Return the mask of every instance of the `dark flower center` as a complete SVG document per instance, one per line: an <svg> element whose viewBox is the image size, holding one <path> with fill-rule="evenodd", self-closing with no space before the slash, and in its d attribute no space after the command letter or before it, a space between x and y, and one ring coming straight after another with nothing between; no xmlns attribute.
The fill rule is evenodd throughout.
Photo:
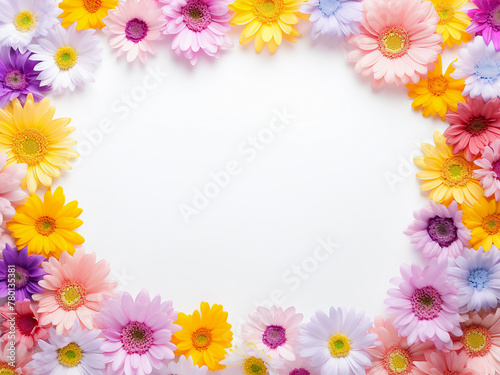
<svg viewBox="0 0 500 375"><path fill-rule="evenodd" d="M197 0L191 0L182 8L181 12L183 16L184 21L189 29L196 32L200 32L208 27L212 20L212 17L210 13L207 5L203 1Z"/></svg>
<svg viewBox="0 0 500 375"><path fill-rule="evenodd" d="M28 284L29 278L29 272L25 269L21 267L17 266L15 266L15 271L14 275L15 279L15 285L16 289L20 289L24 287Z"/></svg>
<svg viewBox="0 0 500 375"><path fill-rule="evenodd" d="M303 368L295 368L297 369L293 369L289 374L290 375L310 375L310 372L307 370Z"/></svg>
<svg viewBox="0 0 500 375"><path fill-rule="evenodd" d="M418 319L423 320L431 320L437 317L441 311L443 302L440 294L434 287L430 286L423 287L425 288L416 289L410 300L412 305L413 310Z"/></svg>
<svg viewBox="0 0 500 375"><path fill-rule="evenodd" d="M490 12L488 19L488 23L497 31L499 31L500 29L500 6L498 6L493 10Z"/></svg>
<svg viewBox="0 0 500 375"><path fill-rule="evenodd" d="M24 90L28 86L28 82L25 75L21 72L18 70L12 70L6 74L3 82L4 86L13 90Z"/></svg>
<svg viewBox="0 0 500 375"><path fill-rule="evenodd" d="M498 176L496 177L500 179L500 160L498 160L493 163L492 170L492 171Z"/></svg>
<svg viewBox="0 0 500 375"><path fill-rule="evenodd" d="M22 316L19 320L19 329L22 334L26 335L30 335L35 327L37 327L38 323L37 319L32 315L24 315L26 316Z"/></svg>
<svg viewBox="0 0 500 375"><path fill-rule="evenodd" d="M149 29L147 23L137 18L128 21L125 28L125 32L127 39L135 43L142 41L147 35Z"/></svg>
<svg viewBox="0 0 500 375"><path fill-rule="evenodd" d="M476 135L478 135L482 133L487 129L489 124L488 120L483 117L477 117L472 119L471 119L467 125L466 126L467 131L471 134Z"/></svg>
<svg viewBox="0 0 500 375"><path fill-rule="evenodd" d="M438 243L440 247L447 247L457 240L457 228L454 223L453 219L449 218L442 218L438 216L430 219L427 230L430 237L434 242Z"/></svg>
<svg viewBox="0 0 500 375"><path fill-rule="evenodd" d="M267 346L272 349L276 349L276 348L285 344L286 340L286 329L281 326L271 325L266 327L262 337L263 343Z"/></svg>
<svg viewBox="0 0 500 375"><path fill-rule="evenodd" d="M125 351L130 354L136 354L134 353L142 354L146 353L152 346L154 341L153 336L153 332L150 327L143 323L137 322L130 322L122 328L122 338L121 340Z"/></svg>

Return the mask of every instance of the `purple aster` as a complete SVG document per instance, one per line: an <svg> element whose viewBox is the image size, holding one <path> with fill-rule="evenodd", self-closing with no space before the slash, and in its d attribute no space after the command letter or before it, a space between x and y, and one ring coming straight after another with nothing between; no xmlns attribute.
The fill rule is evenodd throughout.
<svg viewBox="0 0 500 375"><path fill-rule="evenodd" d="M7 244L2 254L4 259L0 259L0 297L7 297L9 291L8 284L11 278L9 275L9 269L14 269L13 273L15 281L15 301L22 301L25 299L31 299L32 294L43 292L43 288L37 284L47 274L39 265L44 261L44 257L40 255L28 255L27 246L18 251L16 248Z"/></svg>
<svg viewBox="0 0 500 375"><path fill-rule="evenodd" d="M462 223L462 211L458 209L457 202L453 201L447 209L446 206L430 201L430 205L426 206L420 210L414 212L415 221L403 232L411 237L410 242L416 245L417 250L419 250L424 258L436 258L440 262L450 257L455 258L461 254L464 248L468 246L469 241L471 238L469 230Z"/></svg>
<svg viewBox="0 0 500 375"><path fill-rule="evenodd" d="M477 9L468 10L468 14L472 19L471 25L466 30L467 32L482 36L486 44L489 44L492 40L496 51L500 51L500 0L472 0L474 4L479 8Z"/></svg>
<svg viewBox="0 0 500 375"><path fill-rule="evenodd" d="M0 48L0 108L3 108L16 98L24 103L28 94L32 93L35 100L38 101L44 97L44 93L51 90L51 86L45 86L41 87L38 78L39 72L33 71L37 62L30 60L31 52L22 53L11 48Z"/></svg>

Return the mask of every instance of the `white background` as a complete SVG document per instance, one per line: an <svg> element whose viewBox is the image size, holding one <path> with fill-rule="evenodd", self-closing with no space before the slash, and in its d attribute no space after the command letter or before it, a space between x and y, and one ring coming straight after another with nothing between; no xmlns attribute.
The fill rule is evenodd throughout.
<svg viewBox="0 0 500 375"><path fill-rule="evenodd" d="M223 304L236 327L260 303L278 292L281 307L293 305L308 318L318 309L326 310L331 306L344 306L366 311L372 317L385 311L384 301L391 277L398 276L401 263L422 262L402 231L412 222L412 213L427 203L427 193L420 193L412 158L421 153L420 142L431 139L433 129L445 130L447 124L437 119L426 119L412 109L406 88L386 88L374 93L368 81L360 78L346 61L345 46L325 40L311 41L309 27L304 23L298 28L303 34L296 46L285 42L272 57L266 50L258 56L251 45L236 47L222 54L219 60L202 59L195 68L171 52L169 38L158 45L160 53L145 66L116 58L102 35L103 63L95 73L96 83L87 85L83 91L51 98L57 107L56 117L71 117L81 159L53 185L63 185L67 200L78 200L83 209L81 233L86 239L86 249L109 261L121 288L135 294L142 288L173 301L176 309L190 314L203 301ZM238 162L242 171L188 224L179 212L180 204L192 205L195 189L202 190L211 180L210 174L221 171L233 160ZM248 137L258 135L282 109L297 116L251 161L238 150ZM338 248L325 260L316 263L311 259L320 238L338 243ZM169 73L152 91L141 88L150 68ZM117 110L124 93L143 100L126 116ZM305 268L304 280L289 280L293 265ZM112 121L111 129L105 134L98 130L102 121ZM241 27L230 32L237 45Z"/></svg>

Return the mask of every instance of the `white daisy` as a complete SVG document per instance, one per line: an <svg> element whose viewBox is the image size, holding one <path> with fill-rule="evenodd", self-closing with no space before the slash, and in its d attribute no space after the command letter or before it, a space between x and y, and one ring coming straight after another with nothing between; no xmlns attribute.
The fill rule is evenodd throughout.
<svg viewBox="0 0 500 375"><path fill-rule="evenodd" d="M459 51L459 56L458 61L452 63L456 71L450 75L456 79L466 78L466 86L463 94L465 96L469 95L473 98L480 96L487 101L500 95L500 54L496 52L492 42L487 46L481 36L476 36L474 40L464 45Z"/></svg>
<svg viewBox="0 0 500 375"><path fill-rule="evenodd" d="M46 341L39 341L39 347L41 351L33 355L33 361L26 366L32 368L34 375L46 375L50 374L65 375L93 375L104 374L105 363L104 362L104 355L101 349L104 339L98 337L102 331L96 330L82 330L79 324L77 322L67 335L57 335L54 328L50 328L50 338Z"/></svg>
<svg viewBox="0 0 500 375"><path fill-rule="evenodd" d="M367 333L373 323L362 313L357 313L353 310L346 311L340 308L331 307L328 316L320 310L311 318L311 322L303 325L299 341L301 345L300 355L304 357L310 357L311 365L320 369L321 375L358 375L365 374L365 368L371 365L371 357L366 349L374 346L377 336Z"/></svg>
<svg viewBox="0 0 500 375"><path fill-rule="evenodd" d="M19 50L24 53L27 46L31 43L33 38L46 35L48 31L51 27L59 22L57 17L62 12L53 0L0 0L0 45L10 46Z"/></svg>
<svg viewBox="0 0 500 375"><path fill-rule="evenodd" d="M39 62L34 69L41 72L38 77L42 86L51 85L55 92L60 93L67 90L74 91L76 87L81 87L87 82L94 82L93 73L101 61L101 57L102 49L99 44L99 40L92 29L86 30L76 31L76 23L65 29L61 26L54 27L46 36L37 39L37 44L32 44L28 48L33 54L30 59Z"/></svg>
<svg viewBox="0 0 500 375"><path fill-rule="evenodd" d="M266 354L265 350L259 350L254 343L249 343L240 349L237 345L227 354L225 359L220 363L227 366L223 373L226 375L278 375L278 370L283 367L283 360L277 360Z"/></svg>
<svg viewBox="0 0 500 375"><path fill-rule="evenodd" d="M183 355L176 361L171 361L166 368L164 375L206 375L208 370L208 366L203 366L199 367L198 365L194 365L192 357L187 358Z"/></svg>

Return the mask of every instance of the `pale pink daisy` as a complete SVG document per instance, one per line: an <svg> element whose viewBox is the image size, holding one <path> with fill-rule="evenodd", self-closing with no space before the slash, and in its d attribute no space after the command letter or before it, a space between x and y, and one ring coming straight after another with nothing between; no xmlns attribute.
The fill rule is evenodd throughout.
<svg viewBox="0 0 500 375"><path fill-rule="evenodd" d="M500 200L500 139L497 139L489 145L485 147L480 159L474 161L475 164L481 168L473 171L474 177L480 179L480 185L484 188L486 197L494 196L496 201Z"/></svg>
<svg viewBox="0 0 500 375"><path fill-rule="evenodd" d="M424 360L424 352L433 347L432 343L416 343L412 345L408 345L406 338L400 337L394 328L391 320L385 321L380 317L376 317L374 321L374 326L370 329L370 333L377 335L378 340L378 345L366 350L373 356L372 364L367 370L367 375L415 375L415 361L420 361Z"/></svg>
<svg viewBox="0 0 500 375"><path fill-rule="evenodd" d="M141 62L145 63L149 54L155 55L157 51L153 43L163 38L162 30L165 28L165 22L163 14L154 0L121 0L117 9L110 10L107 17L103 19L105 26L103 30L109 37L109 43L111 47L117 49L117 55L120 56L125 53L127 61L131 62L138 58Z"/></svg>
<svg viewBox="0 0 500 375"><path fill-rule="evenodd" d="M455 352L451 352L433 351L429 350L425 352L425 361L413 362L416 368L414 372L415 375L480 375L474 368L467 366L467 355L463 352L459 354Z"/></svg>
<svg viewBox="0 0 500 375"><path fill-rule="evenodd" d="M211 57L218 57L220 50L233 47L233 43L230 37L226 33L231 29L228 22L231 17L229 13L228 4L227 0L159 0L159 3L165 4L162 8L167 24L164 34L175 35L173 39L171 47L177 55L182 55L189 60L193 66L197 63L200 53L202 52Z"/></svg>
<svg viewBox="0 0 500 375"><path fill-rule="evenodd" d="M5 229L6 222L10 221L13 217L15 213L15 208L13 207L13 203L19 203L28 196L21 188L21 183L27 171L27 165L23 163L16 164L10 167L6 168L7 156L6 154L0 154L0 234L4 228Z"/></svg>
<svg viewBox="0 0 500 375"><path fill-rule="evenodd" d="M423 342L431 340L439 350L445 347L449 350L453 345L451 334L457 335L461 334L459 322L460 318L458 311L458 298L456 294L456 289L450 281L446 269L446 262L438 263L434 259L429 265L422 269L416 265L409 266L405 265L401 266L402 278L394 278L390 281L398 288L388 289L389 298L385 302L388 306L388 312L394 319L393 324L400 336L407 337L408 344L412 345L419 340Z"/></svg>
<svg viewBox="0 0 500 375"><path fill-rule="evenodd" d="M51 324L55 326L58 334L71 331L75 321L90 330L95 329L94 316L101 309L103 300L111 295L117 284L114 280L109 279L110 269L109 263L104 260L96 261L96 253L86 254L84 249L80 247L75 252L73 256L64 251L58 260L52 257L41 266L47 274L38 284L44 288L44 292L33 295L33 299L39 302L38 311L41 316L40 322L44 325Z"/></svg>
<svg viewBox="0 0 500 375"><path fill-rule="evenodd" d="M285 310L274 306L268 309L259 305L256 312L249 314L249 322L241 325L243 339L247 342L254 342L259 350L263 349L272 357L276 359L280 358L290 361L294 361L298 343L297 341L300 331L300 325L304 315L295 312L295 307L290 307Z"/></svg>
<svg viewBox="0 0 500 375"><path fill-rule="evenodd" d="M31 301L27 299L23 301L17 301L11 305L7 303L0 307L0 315L5 319L2 323L2 327L0 329L2 333L1 339L6 343L8 343L13 340L18 344L22 344L29 350L36 346L39 340L46 340L49 336L49 326L44 326L40 324L39 315ZM11 337L11 332L15 336Z"/></svg>
<svg viewBox="0 0 500 375"><path fill-rule="evenodd" d="M469 314L461 325L463 333L455 338L453 349L466 354L467 360L466 362L468 367L476 370L482 375L495 375L499 373L497 371L500 367L500 308L494 313L488 311L474 312Z"/></svg>
<svg viewBox="0 0 500 375"><path fill-rule="evenodd" d="M426 74L428 70L432 70L442 48L442 35L435 32L440 18L435 11L432 2L417 0L364 0L364 13L361 21L360 34L351 38L348 42L354 46L354 51L349 53L348 60L355 63L355 71L364 76L372 76L372 85L376 87L384 83L389 84L404 85L411 82L416 83Z"/></svg>

